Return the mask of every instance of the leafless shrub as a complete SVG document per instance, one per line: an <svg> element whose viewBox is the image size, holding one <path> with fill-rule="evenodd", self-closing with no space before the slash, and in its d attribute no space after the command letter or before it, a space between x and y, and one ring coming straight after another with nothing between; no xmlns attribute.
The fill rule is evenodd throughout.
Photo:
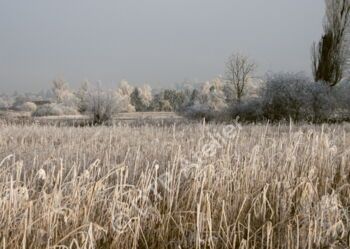
<svg viewBox="0 0 350 249"><path fill-rule="evenodd" d="M292 119L296 121L304 120L317 121L323 121L330 117L334 111L334 100L332 97L329 87L321 83L316 83L301 74L286 73L288 74L275 74L268 77L263 94L263 107L264 115L267 119L272 120Z"/></svg>
<svg viewBox="0 0 350 249"><path fill-rule="evenodd" d="M31 113L35 111L37 108L36 104L32 102L26 102L24 103L16 108L18 109L16 110L26 112L31 112Z"/></svg>
<svg viewBox="0 0 350 249"><path fill-rule="evenodd" d="M73 115L77 115L79 114L77 110L74 108L66 106L62 104L59 104L54 103L50 104L46 104L38 107L37 108L32 114L32 116L38 117L51 116Z"/></svg>
<svg viewBox="0 0 350 249"><path fill-rule="evenodd" d="M259 98L250 98L245 100L238 104L232 105L227 111L226 115L228 115L232 118L239 118L240 121L249 122L255 122L264 120L263 104L261 99Z"/></svg>
<svg viewBox="0 0 350 249"><path fill-rule="evenodd" d="M94 124L102 124L108 122L112 120L113 116L120 112L120 99L116 93L116 92L109 90L103 90L100 85L96 89L92 90L88 93L87 102L87 111L93 118Z"/></svg>

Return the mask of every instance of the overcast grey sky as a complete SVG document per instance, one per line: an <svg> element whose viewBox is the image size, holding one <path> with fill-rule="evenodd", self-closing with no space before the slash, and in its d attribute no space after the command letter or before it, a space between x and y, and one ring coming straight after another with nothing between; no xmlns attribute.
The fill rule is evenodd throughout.
<svg viewBox="0 0 350 249"><path fill-rule="evenodd" d="M75 87L86 78L93 82L100 80L108 87L116 86L123 78L134 84L148 83L152 86L169 86L176 82L181 82L187 79L200 81L210 79L224 72L224 63L230 53L239 51L248 55L259 64L259 75L267 71L304 71L310 75L310 48L313 41L319 39L322 31L322 23L324 12L324 0L129 0L61 0L57 1L39 0L0 0L0 91L36 91L49 87L54 78L62 77Z"/></svg>

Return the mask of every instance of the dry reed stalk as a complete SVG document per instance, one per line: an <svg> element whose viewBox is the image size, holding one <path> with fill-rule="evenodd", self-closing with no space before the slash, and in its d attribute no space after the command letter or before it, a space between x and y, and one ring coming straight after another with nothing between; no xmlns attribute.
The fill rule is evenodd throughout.
<svg viewBox="0 0 350 249"><path fill-rule="evenodd" d="M350 220L348 208L350 204L350 165L349 160L350 128L349 124L316 126L306 125L245 125L229 138L220 135L225 126L201 123L167 127L146 125L139 127L119 126L107 127L64 128L48 126L33 126L0 125L0 239L2 248L211 248L279 248L283 249L306 248L349 248ZM213 143L217 145L216 150L209 156L202 152L204 147Z"/></svg>

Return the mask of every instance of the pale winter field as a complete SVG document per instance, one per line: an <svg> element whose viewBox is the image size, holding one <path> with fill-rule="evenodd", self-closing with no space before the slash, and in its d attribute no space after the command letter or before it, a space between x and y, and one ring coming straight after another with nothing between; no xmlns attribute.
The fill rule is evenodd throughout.
<svg viewBox="0 0 350 249"><path fill-rule="evenodd" d="M238 125L182 124L175 126L156 126L146 125L134 128L129 126L73 128L69 127L4 125L0 125L0 244L2 248L202 248L294 248L349 248L350 214L350 166L349 161L350 125L326 125L322 126L300 125L247 125L242 127Z"/></svg>

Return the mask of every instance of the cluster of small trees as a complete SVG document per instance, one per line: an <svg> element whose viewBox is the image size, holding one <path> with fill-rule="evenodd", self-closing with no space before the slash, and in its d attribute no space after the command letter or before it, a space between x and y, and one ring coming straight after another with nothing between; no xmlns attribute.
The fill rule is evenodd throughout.
<svg viewBox="0 0 350 249"><path fill-rule="evenodd" d="M267 75L262 82L251 76L257 66L248 57L236 54L228 59L225 77L219 77L204 83L195 88L166 89L155 92L148 86L136 87L132 86L125 80L121 82L116 90L105 89L98 83L95 87L86 81L75 91L71 90L66 82L62 80L54 80L51 98L53 102L37 106L31 102L29 96L20 95L13 99L7 98L8 103L3 102L3 106L16 106L17 110L32 112L33 116L67 115L90 114L96 124L108 122L113 116L120 112L149 111L175 111L191 118L201 118L221 120L226 119L234 119L238 117L243 121L256 121L267 120L276 121L292 119L298 121L303 120L315 122L319 122L350 117L350 86L346 80L333 87L325 82L315 82L304 75L291 73ZM3 95L1 99L6 99Z"/></svg>
<svg viewBox="0 0 350 249"><path fill-rule="evenodd" d="M47 97L47 93L42 91L42 92L36 94L30 93L21 94L16 92L11 95L7 94L0 94L0 110L12 110L24 112L34 112L37 108L36 104L32 102L34 99L37 100L44 98L44 96Z"/></svg>
<svg viewBox="0 0 350 249"><path fill-rule="evenodd" d="M269 120L276 121L285 119L302 120L317 122L334 119L342 119L350 117L350 87L346 79L350 52L349 44L350 0L326 0L326 16L324 26L324 34L318 43L313 44L312 55L312 66L314 81L301 74L282 74L268 75L263 82L253 77L257 65L246 56L239 54L232 54L227 61L225 75L202 84L198 87L192 88L183 88L179 90L167 89L154 92L148 84L141 87L133 87L124 79L116 90L105 89L99 84L92 86L89 82L84 82L77 91L72 91L64 80L55 80L49 98L53 99L52 103L37 106L28 95L17 95L13 98L6 96L0 96L0 109L12 108L16 110L30 112L35 116L64 115L90 114L96 123L102 123L106 122L119 112L172 111L179 112L189 117L213 119L240 118L247 121Z"/></svg>
<svg viewBox="0 0 350 249"><path fill-rule="evenodd" d="M183 110L186 99L189 99L189 91L166 89L155 92L147 84L140 87L135 87L131 85L125 80L121 81L117 89L104 89L100 83L93 85L86 81L82 83L80 87L76 90L71 89L66 81L60 79L54 81L50 92L50 96L31 95L16 94L15 96L0 96L0 109L12 109L18 111L31 112L33 116L52 116L69 115L88 114L92 116L95 123L103 123L108 121L119 112L126 112L167 111L179 111ZM38 106L32 102L33 99L46 99L50 103L45 103Z"/></svg>
<svg viewBox="0 0 350 249"><path fill-rule="evenodd" d="M61 79L53 80L52 88L49 93L29 94L21 94L15 93L11 95L0 94L0 109L26 112L30 112L34 116L52 116L71 115L88 114L92 116L96 123L104 123L118 113L123 112L128 112L167 111L180 111L184 109L185 105L189 100L193 91L185 90L166 89L154 91L147 84L140 87L135 87L131 85L125 80L121 81L117 89L104 89L100 83L96 84L91 84L87 81L82 83L80 87L76 90L70 88L68 83ZM34 103L40 103L38 106Z"/></svg>
<svg viewBox="0 0 350 249"><path fill-rule="evenodd" d="M252 122L261 121L280 121L287 120L315 122L322 122L350 120L350 87L349 82L345 80L332 87L325 82L315 82L301 73L280 73L266 76L264 81L259 83L259 88L252 90L246 89L245 93L238 98L231 99L227 96L234 96L235 91L230 86L229 82L226 81L227 86L220 88L224 91L221 95L221 100L214 103L215 108L208 108L212 102L209 101L211 91L203 96L204 92L196 97L195 103L187 108L185 113L188 117L197 118L205 118L208 120L229 120L238 118L242 121Z"/></svg>
<svg viewBox="0 0 350 249"><path fill-rule="evenodd" d="M129 85L127 81L123 80L117 90L103 88L101 84L93 85L86 81L81 85L77 91L71 90L66 82L62 80L55 80L53 84L54 103L41 106L32 114L36 116L57 115L57 111L51 112L58 109L63 110L61 114L75 115L78 114L89 114L92 116L95 123L103 123L108 121L116 114L120 112L126 112L141 111L147 108L150 104L152 97L151 88L147 85L140 87L134 87Z"/></svg>
<svg viewBox="0 0 350 249"><path fill-rule="evenodd" d="M254 95L249 95L244 98L249 81L256 67L247 57L235 54L230 57L226 65L226 74L224 92L226 96L226 109L223 104L220 111L207 108L199 108L195 105L187 110L190 117L220 118L227 117L231 118L239 116L242 120L255 121L264 119L274 121L286 119L303 120L317 122L333 120L342 120L350 118L350 111L349 98L350 94L349 77L350 45L350 0L325 0L326 6L326 15L324 25L324 33L319 42L314 44L312 48L312 68L314 81L300 74L278 74L267 76L264 83Z"/></svg>

